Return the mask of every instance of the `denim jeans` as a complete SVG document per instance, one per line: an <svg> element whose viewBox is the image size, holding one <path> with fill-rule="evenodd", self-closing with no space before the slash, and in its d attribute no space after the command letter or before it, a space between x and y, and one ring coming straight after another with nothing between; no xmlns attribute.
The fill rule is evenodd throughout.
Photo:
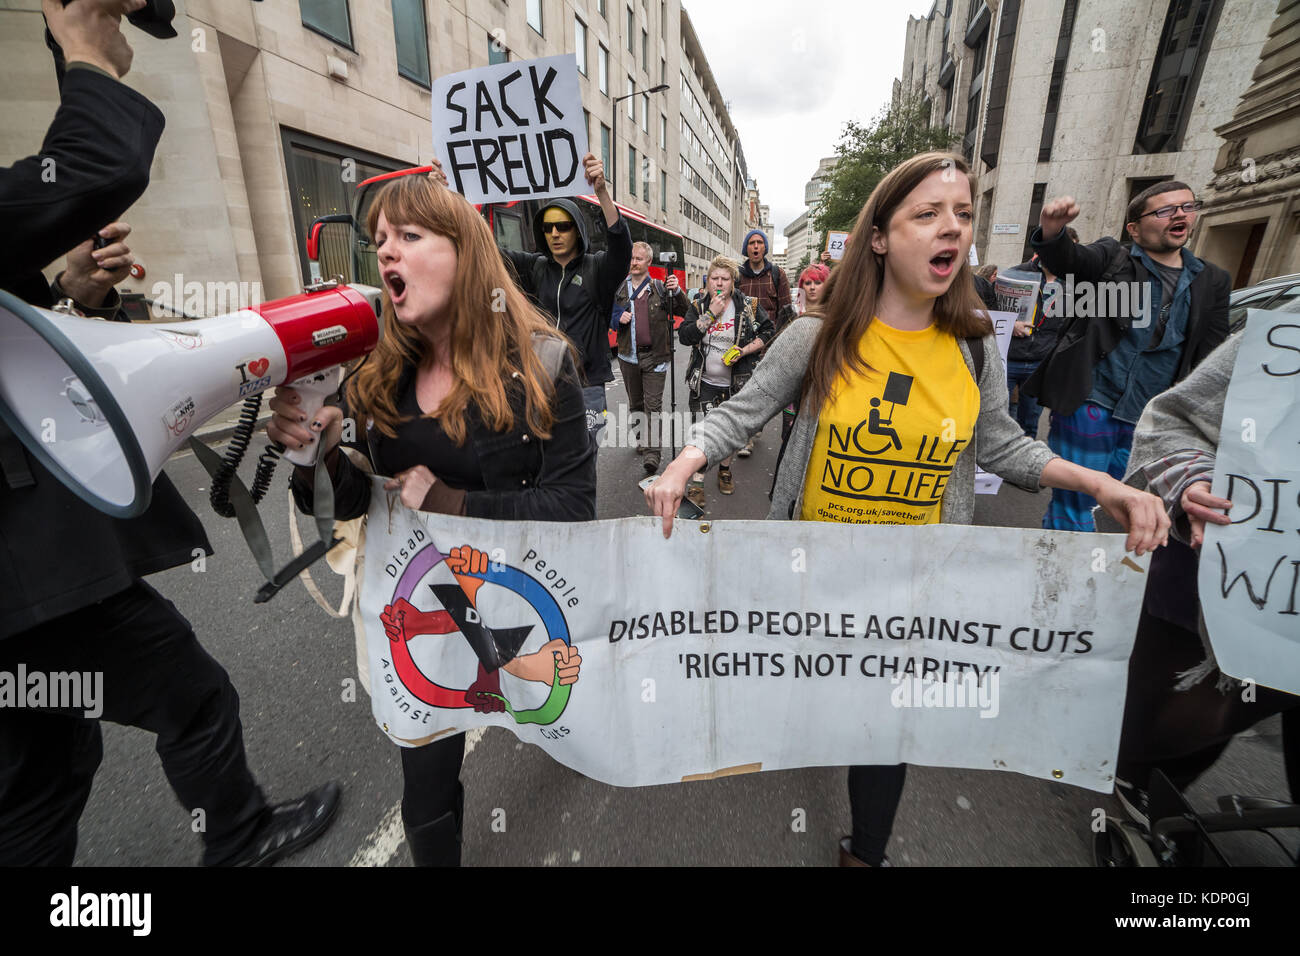
<svg viewBox="0 0 1300 956"><path fill-rule="evenodd" d="M1025 434L1032 438L1037 438L1042 408L1034 397L1026 395L1022 388L1017 401L1010 401L1009 412L1020 425ZM1038 369L1039 362L1022 362L1007 360L1007 378L1009 397Z"/></svg>

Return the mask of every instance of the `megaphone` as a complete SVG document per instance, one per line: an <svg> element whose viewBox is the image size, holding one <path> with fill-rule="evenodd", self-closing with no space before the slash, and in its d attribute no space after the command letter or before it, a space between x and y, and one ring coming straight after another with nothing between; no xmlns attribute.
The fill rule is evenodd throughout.
<svg viewBox="0 0 1300 956"><path fill-rule="evenodd" d="M304 293L212 318L164 324L127 324L79 317L32 306L0 290L0 417L44 467L86 502L114 518L132 518L148 509L153 482L169 457L204 423L240 400L277 385L315 382L310 404L318 406L338 382L338 375L321 374L369 352L378 343L381 289L326 281L310 287Z"/></svg>

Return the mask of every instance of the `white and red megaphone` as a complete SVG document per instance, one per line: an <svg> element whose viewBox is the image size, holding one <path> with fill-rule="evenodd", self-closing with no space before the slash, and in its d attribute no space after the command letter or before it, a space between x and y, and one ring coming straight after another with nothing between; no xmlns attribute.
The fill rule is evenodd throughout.
<svg viewBox="0 0 1300 956"><path fill-rule="evenodd" d="M330 282L311 287L304 293L212 318L164 324L128 324L76 317L32 306L0 291L0 417L42 465L88 503L114 517L129 518L143 513L150 503L152 483L171 454L205 422L241 399L282 384L309 385L303 406L312 413L339 384L338 366L369 352L379 342L380 289ZM285 456L310 465L318 444L297 455Z"/></svg>

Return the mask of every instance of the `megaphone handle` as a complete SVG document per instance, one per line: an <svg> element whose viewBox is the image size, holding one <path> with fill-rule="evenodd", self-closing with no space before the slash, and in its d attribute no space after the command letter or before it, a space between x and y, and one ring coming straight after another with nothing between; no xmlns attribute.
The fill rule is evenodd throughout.
<svg viewBox="0 0 1300 956"><path fill-rule="evenodd" d="M323 375L310 376L288 384L298 392L300 399L299 406L307 417L307 423L311 422L316 413L323 407L328 397L338 390L341 366L326 371ZM296 465L312 467L317 463L321 445L321 437L303 449L289 449L283 457Z"/></svg>

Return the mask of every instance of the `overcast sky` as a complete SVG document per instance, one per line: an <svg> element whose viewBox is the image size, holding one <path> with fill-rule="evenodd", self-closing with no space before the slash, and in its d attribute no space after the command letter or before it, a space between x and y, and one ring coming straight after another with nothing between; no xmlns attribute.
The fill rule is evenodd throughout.
<svg viewBox="0 0 1300 956"><path fill-rule="evenodd" d="M773 251L785 248L780 232L804 210L803 192L821 157L832 156L846 119L869 120L889 101L893 81L901 74L907 18L927 15L935 0L823 0L809 4L784 0L684 0L686 8L741 139L750 177L758 181L761 202L771 207Z"/></svg>

